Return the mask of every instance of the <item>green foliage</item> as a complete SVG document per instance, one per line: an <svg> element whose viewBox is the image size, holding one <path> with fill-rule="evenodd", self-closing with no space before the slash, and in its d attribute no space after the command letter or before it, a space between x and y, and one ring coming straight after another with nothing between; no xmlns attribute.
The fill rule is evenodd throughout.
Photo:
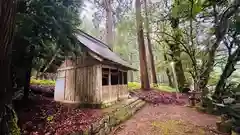
<svg viewBox="0 0 240 135"><path fill-rule="evenodd" d="M171 87L166 84L158 84L158 85L153 88L155 88L161 90L159 91L173 92L177 92L177 90L176 89Z"/></svg>
<svg viewBox="0 0 240 135"><path fill-rule="evenodd" d="M50 122L55 118L52 116L48 116L47 119L48 122Z"/></svg>
<svg viewBox="0 0 240 135"><path fill-rule="evenodd" d="M151 88L153 88L157 90L169 92L176 92L176 89L171 87L166 84L156 84L158 85L154 84L156 85L151 84ZM141 88L141 84L137 82L128 82L128 88L130 91L133 90L140 89Z"/></svg>
<svg viewBox="0 0 240 135"><path fill-rule="evenodd" d="M19 129L17 122L18 124L18 119L15 111L12 109L13 113L13 116L11 117L13 117L11 121L9 122L10 124L10 129L11 135L20 135L21 134L20 131L20 127Z"/></svg>
<svg viewBox="0 0 240 135"><path fill-rule="evenodd" d="M209 82L208 80L208 85L213 86L213 85L217 85L218 79L219 81L220 75L218 73L214 72L213 71L210 75Z"/></svg>
<svg viewBox="0 0 240 135"><path fill-rule="evenodd" d="M137 82L128 82L128 89L131 90L140 89L141 88L141 84Z"/></svg>
<svg viewBox="0 0 240 135"><path fill-rule="evenodd" d="M33 79L33 77L30 81L30 84L37 85L43 85L50 86L48 85L53 86L54 86L56 82L52 80L41 80Z"/></svg>
<svg viewBox="0 0 240 135"><path fill-rule="evenodd" d="M185 0L175 0L173 5L172 12L172 16L175 18L180 17L189 18L187 19L193 18L204 9L203 8L202 6L204 1L202 0L191 0L193 1ZM192 9L192 14L191 11L191 7Z"/></svg>
<svg viewBox="0 0 240 135"><path fill-rule="evenodd" d="M43 65L40 64L46 63L50 60L59 48L59 55L64 56L71 54L72 52L76 54L79 49L79 44L77 39L75 35L78 31L78 27L81 22L79 18L79 14L81 3L81 1L53 0L49 1L50 0L20 0L19 3L19 7L17 11L16 28L16 40L14 46L14 50L16 50L14 54L14 62L24 66L24 62L22 62L30 53L30 46L34 46L34 60L33 66L39 68Z"/></svg>

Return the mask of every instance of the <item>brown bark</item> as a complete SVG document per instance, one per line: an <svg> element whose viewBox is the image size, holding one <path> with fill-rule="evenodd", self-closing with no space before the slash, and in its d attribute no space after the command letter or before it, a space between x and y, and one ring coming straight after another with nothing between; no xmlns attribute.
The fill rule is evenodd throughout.
<svg viewBox="0 0 240 135"><path fill-rule="evenodd" d="M139 49L140 66L140 70L141 76L140 75L141 83L141 88L146 90L149 89L150 89L149 79L148 77L148 73L146 57L146 50L144 42L143 25L143 19L141 15L141 4L140 0L136 0L135 2L136 14L137 33Z"/></svg>
<svg viewBox="0 0 240 135"><path fill-rule="evenodd" d="M151 68L152 82L153 84L157 84L157 80L156 71L154 60L153 54L151 41L150 36L150 31L151 33L150 29L148 16L147 1L148 0L144 0L145 14L145 18L146 22L145 20L146 29L147 33L146 34L148 44L148 48L150 61Z"/></svg>
<svg viewBox="0 0 240 135"><path fill-rule="evenodd" d="M34 55L35 48L36 47L32 46L30 48L30 52L27 62L28 60L28 62L26 66L25 78L24 89L24 94L23 99L26 100L28 99L29 95L30 84L31 76L32 66L32 62Z"/></svg>
<svg viewBox="0 0 240 135"><path fill-rule="evenodd" d="M11 134L12 125L10 125L13 117L12 117L11 113L8 112L12 112L10 107L12 103L12 96L13 90L12 86L11 59L12 48L14 33L15 22L16 6L16 0L1 0L0 3L0 33L1 31L0 38L0 83L1 81L0 90L0 134L2 135L6 135Z"/></svg>
<svg viewBox="0 0 240 135"><path fill-rule="evenodd" d="M113 50L113 16L112 18L113 14L111 4L111 0L104 0L104 5L106 12L106 33L107 31L106 37L106 41L110 48Z"/></svg>

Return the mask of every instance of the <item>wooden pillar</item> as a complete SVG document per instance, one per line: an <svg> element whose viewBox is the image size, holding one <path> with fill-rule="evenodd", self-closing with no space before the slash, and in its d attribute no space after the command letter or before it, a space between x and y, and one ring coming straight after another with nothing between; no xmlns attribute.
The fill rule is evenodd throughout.
<svg viewBox="0 0 240 135"><path fill-rule="evenodd" d="M118 75L118 79L117 92L117 100L121 99L120 98L120 72L118 68L117 71Z"/></svg>
<svg viewBox="0 0 240 135"><path fill-rule="evenodd" d="M108 77L109 81L108 79L109 82L108 83L110 87L111 83L111 69L109 67L109 72Z"/></svg>
<svg viewBox="0 0 240 135"><path fill-rule="evenodd" d="M111 69L109 67L109 72L108 77L109 81L108 79L109 83L109 88L108 86L109 90L109 99L111 100L112 99L111 86Z"/></svg>

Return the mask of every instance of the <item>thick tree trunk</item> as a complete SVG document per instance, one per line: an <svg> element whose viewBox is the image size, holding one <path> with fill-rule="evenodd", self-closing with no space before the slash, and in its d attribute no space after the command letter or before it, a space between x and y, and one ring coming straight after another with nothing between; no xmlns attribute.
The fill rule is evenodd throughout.
<svg viewBox="0 0 240 135"><path fill-rule="evenodd" d="M104 4L106 12L106 33L107 31L106 37L106 41L110 48L113 50L113 19L112 15L113 16L111 4L111 0L104 0Z"/></svg>
<svg viewBox="0 0 240 135"><path fill-rule="evenodd" d="M146 57L146 51L144 42L143 27L143 20L141 14L141 4L140 0L136 0L135 2L136 14L137 33L139 48L140 67L140 69L141 77L140 75L141 81L141 88L146 90L149 89L150 89L149 79L148 77L148 73Z"/></svg>
<svg viewBox="0 0 240 135"><path fill-rule="evenodd" d="M186 82L186 79L184 73L184 71L182 67L182 62L180 58L181 52L179 43L180 37L178 30L179 24L179 18L171 18L171 26L174 32L174 36L176 40L175 44L168 44L172 53L171 55L172 57L173 62L174 60L175 65L175 69L178 85L180 91L181 91L182 87L183 89Z"/></svg>
<svg viewBox="0 0 240 135"><path fill-rule="evenodd" d="M0 3L0 56L0 83L1 81L0 90L0 134L3 135L7 135L12 134L16 135L20 134L16 124L16 120L13 118L15 117L14 112L11 106L12 106L12 99L13 91L12 84L11 63L12 55L11 57L12 52L12 48L14 33L15 22L16 6L16 0L1 0Z"/></svg>
<svg viewBox="0 0 240 135"><path fill-rule="evenodd" d="M166 74L168 78L169 86L174 87L171 74L169 68L166 68ZM167 61L169 61L167 59L167 55L165 53L164 56L164 60Z"/></svg>
<svg viewBox="0 0 240 135"><path fill-rule="evenodd" d="M222 92L224 92L224 88L226 84L227 79L231 76L232 73L236 70L235 67L237 63L240 59L240 48L237 48L232 55L230 55L227 61L227 64L226 64L222 74L221 75L219 80L215 89L214 96L218 98L219 97L220 97Z"/></svg>
<svg viewBox="0 0 240 135"><path fill-rule="evenodd" d="M157 79L155 66L153 53L152 48L152 46L150 36L150 29L149 24L148 13L147 6L147 2L148 1L144 0L145 12L145 20L146 20L145 22L147 34L146 37L147 35L148 47L148 48L150 60L151 69L152 81L153 84L157 84Z"/></svg>
<svg viewBox="0 0 240 135"><path fill-rule="evenodd" d="M25 77L24 90L24 94L23 99L26 100L27 100L29 96L30 82L31 77L32 65L32 61L34 56L34 52L35 50L34 46L31 46L30 51L29 57L28 59L28 63L26 68Z"/></svg>

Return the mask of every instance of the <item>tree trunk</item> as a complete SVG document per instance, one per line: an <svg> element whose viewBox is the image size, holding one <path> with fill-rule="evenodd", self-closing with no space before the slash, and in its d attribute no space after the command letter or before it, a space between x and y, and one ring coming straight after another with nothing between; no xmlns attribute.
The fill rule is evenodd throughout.
<svg viewBox="0 0 240 135"><path fill-rule="evenodd" d="M166 74L168 78L169 86L174 87L171 74L169 68L166 68ZM167 59L167 55L165 53L164 56L164 60L167 61L169 61Z"/></svg>
<svg viewBox="0 0 240 135"><path fill-rule="evenodd" d="M149 79L148 77L148 73L146 57L146 51L144 42L143 27L143 20L141 14L141 4L140 0L136 0L135 2L136 14L137 33L139 49L140 66L140 70L141 76L140 75L141 81L141 88L146 90L149 89L150 89Z"/></svg>
<svg viewBox="0 0 240 135"><path fill-rule="evenodd" d="M218 98L219 96L220 98L221 94L224 90L224 88L226 84L227 79L231 76L232 73L236 70L235 67L237 63L240 59L240 48L238 47L234 52L232 55L230 55L227 61L227 64L226 64L222 74L221 75L219 80L215 89L214 96Z"/></svg>
<svg viewBox="0 0 240 135"><path fill-rule="evenodd" d="M58 49L52 58L46 66L42 72L43 75L51 65L56 58L60 50L61 49Z"/></svg>
<svg viewBox="0 0 240 135"><path fill-rule="evenodd" d="M153 54L151 41L150 38L150 29L149 24L148 13L147 6L147 2L148 1L144 0L145 12L145 20L146 20L145 22L147 34L146 37L147 35L148 46L148 50L149 52L151 69L152 81L153 84L157 84L157 79L155 66Z"/></svg>
<svg viewBox="0 0 240 135"><path fill-rule="evenodd" d="M111 4L111 0L104 0L104 4L106 12L106 33L107 31L106 37L106 41L110 48L113 50L113 19L112 15L113 16Z"/></svg>
<svg viewBox="0 0 240 135"><path fill-rule="evenodd" d="M219 45L223 39L225 35L228 30L229 26L229 18L231 17L238 12L238 9L240 5L240 1L239 0L235 0L231 3L235 3L229 6L232 6L227 8L226 9L221 16L220 22L218 19L216 8L216 6L214 6L215 16L215 31L216 41L213 45L209 50L207 62L202 66L201 71L202 72L199 78L200 78L199 83L199 88L200 90L204 90L208 82L210 75L210 74L213 69L214 63L215 63L215 59L214 59L216 51L219 46Z"/></svg>
<svg viewBox="0 0 240 135"><path fill-rule="evenodd" d="M16 0L1 0L0 3L0 33L1 31L0 38L0 83L1 81L0 90L0 134L3 135L10 135L8 134L20 135L19 129L17 127L14 110L12 108L12 98L13 94L12 79L11 67L12 53L12 48L14 33L15 22L16 6L17 5Z"/></svg>
<svg viewBox="0 0 240 135"><path fill-rule="evenodd" d="M179 43L180 37L178 30L179 24L179 18L171 18L171 26L174 32L174 36L176 40L175 44L168 44L172 53L171 55L173 62L174 60L175 66L175 70L178 84L180 92L186 83L186 79L184 73L184 71L182 67L182 63L180 58L181 52Z"/></svg>
<svg viewBox="0 0 240 135"><path fill-rule="evenodd" d="M34 46L31 46L30 48L30 52L27 62L28 60L28 63L26 67L25 77L24 90L24 94L23 99L26 100L28 99L29 95L30 83L31 77L32 65L32 61L34 56L34 52L35 50Z"/></svg>

